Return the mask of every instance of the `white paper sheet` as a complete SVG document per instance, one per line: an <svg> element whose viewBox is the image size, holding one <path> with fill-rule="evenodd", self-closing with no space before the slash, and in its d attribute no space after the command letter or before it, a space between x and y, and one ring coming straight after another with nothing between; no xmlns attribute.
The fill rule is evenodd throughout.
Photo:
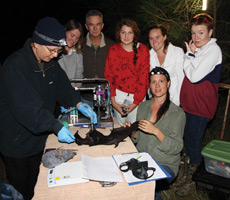
<svg viewBox="0 0 230 200"><path fill-rule="evenodd" d="M81 154L81 158L83 167L83 177L87 179L99 181L118 182L123 182L122 178L119 172L119 170L117 166L112 157L104 157L92 158L87 156L83 154Z"/></svg>

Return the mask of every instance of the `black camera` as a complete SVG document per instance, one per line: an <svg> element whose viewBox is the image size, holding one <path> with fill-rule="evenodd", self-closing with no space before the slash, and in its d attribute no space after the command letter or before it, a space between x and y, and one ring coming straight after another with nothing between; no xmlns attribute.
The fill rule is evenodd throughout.
<svg viewBox="0 0 230 200"><path fill-rule="evenodd" d="M125 114L127 112L127 108L121 107L123 108L121 108L123 113Z"/></svg>

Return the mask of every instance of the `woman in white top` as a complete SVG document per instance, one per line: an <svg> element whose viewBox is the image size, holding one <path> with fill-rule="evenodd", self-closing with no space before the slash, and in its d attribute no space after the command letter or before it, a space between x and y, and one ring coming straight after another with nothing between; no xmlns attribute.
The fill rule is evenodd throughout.
<svg viewBox="0 0 230 200"><path fill-rule="evenodd" d="M167 33L167 29L161 25L157 25L153 27L152 27L149 32L149 43L151 47L150 52L150 71L154 68L159 66L166 69L168 72L171 78L171 85L169 89L170 96L170 100L174 103L179 106L180 104L179 98L180 94L180 90L184 76L183 69L184 56L184 52L182 48L174 46L169 42ZM151 98L150 90L148 93Z"/></svg>
<svg viewBox="0 0 230 200"><path fill-rule="evenodd" d="M63 53L58 61L63 70L65 71L69 79L82 79L83 77L83 58L82 53L83 35L84 37L82 25L77 21L73 19L71 19L65 24L66 34L66 40L67 44L68 45L63 48ZM71 83L73 87L78 87L82 84L80 83Z"/></svg>

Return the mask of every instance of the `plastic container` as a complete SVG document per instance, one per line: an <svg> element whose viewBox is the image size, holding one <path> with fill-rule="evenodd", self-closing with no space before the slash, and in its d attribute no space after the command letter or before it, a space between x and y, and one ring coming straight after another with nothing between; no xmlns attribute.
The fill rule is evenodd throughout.
<svg viewBox="0 0 230 200"><path fill-rule="evenodd" d="M224 199L228 199L230 200L230 183L229 185L230 179L225 177L213 174L206 171L204 162L202 162L197 168L195 172L194 172L192 176L192 180L196 183L196 189L200 190L204 190L207 192L208 192L210 199L214 200L215 199L219 199L217 200Z"/></svg>
<svg viewBox="0 0 230 200"><path fill-rule="evenodd" d="M72 110L69 114L69 124L73 125L76 124L77 124L78 120L78 111L79 110L76 109Z"/></svg>
<svg viewBox="0 0 230 200"><path fill-rule="evenodd" d="M204 157L205 164L205 168L207 172L221 176L228 178L230 178L230 142L216 140L212 140L214 141L209 142L203 149L201 153Z"/></svg>

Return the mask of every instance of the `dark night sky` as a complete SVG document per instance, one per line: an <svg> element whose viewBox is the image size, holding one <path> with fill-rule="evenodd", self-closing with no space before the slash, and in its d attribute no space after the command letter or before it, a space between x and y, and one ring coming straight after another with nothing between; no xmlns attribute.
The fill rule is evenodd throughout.
<svg viewBox="0 0 230 200"><path fill-rule="evenodd" d="M63 25L69 18L74 18L81 22L84 27L85 19L85 15L89 9L99 9L104 15L104 11L106 8L106 2L111 0L75 0L53 1L38 0L27 3L23 1L16 1L14 2L10 1L2 3L1 2L0 13L1 16L0 21L1 26L0 31L1 35L2 47L0 58L1 64L7 56L16 50L22 47L27 38L31 36L34 29L39 19L47 16L56 17ZM104 17L104 22L105 24L103 32L108 35L112 32L108 33L109 25L106 21L105 14ZM112 7L110 12L114 12L114 15L116 15L116 11ZM119 4L119 0L115 0L116 4ZM85 31L86 34L86 28Z"/></svg>
<svg viewBox="0 0 230 200"><path fill-rule="evenodd" d="M34 29L39 19L48 16L57 18L63 25L68 19L74 18L81 22L84 28L86 12L91 9L98 9L104 14L104 23L105 25L103 31L108 37L114 39L114 32L117 21L124 17L129 17L135 19L137 12L138 12L141 0L65 0L61 1L53 0L39 0L27 2L20 0L22 1L1 1L0 12L0 25L1 45L0 62L2 63L9 54L22 47L27 38L31 36ZM217 18L221 21L229 21L230 16L229 7L229 0L218 1L218 9ZM218 40L222 39L223 35L230 35L226 33L230 30L225 26L219 35ZM220 5L225 5L220 9ZM86 34L86 29L84 29L84 30ZM229 41L228 38L224 37Z"/></svg>

